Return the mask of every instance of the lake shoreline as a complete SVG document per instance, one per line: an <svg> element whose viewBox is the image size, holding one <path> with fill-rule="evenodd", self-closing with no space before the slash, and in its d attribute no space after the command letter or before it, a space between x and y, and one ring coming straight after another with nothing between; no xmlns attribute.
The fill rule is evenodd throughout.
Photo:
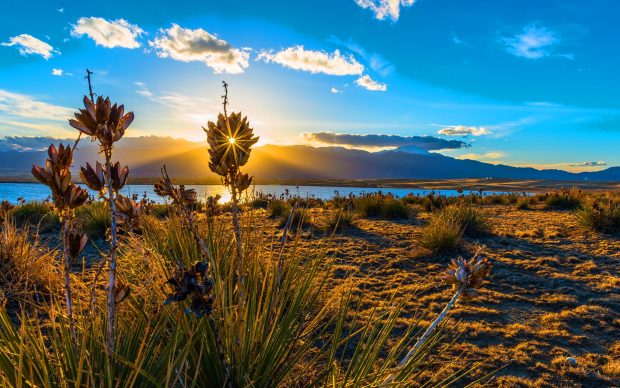
<svg viewBox="0 0 620 388"><path fill-rule="evenodd" d="M266 186L283 186L346 187L386 189L447 190L456 190L460 188L466 191L476 191L513 192L545 192L560 188L576 188L589 191L620 190L620 181L575 181L553 180L519 179L482 179L478 178L466 179L406 179L390 178L388 179L354 180L339 180L335 179L315 180L257 180L257 185ZM177 184L194 185L221 185L221 181L210 179L181 178L173 179ZM32 177L0 177L0 183L26 183L39 184ZM159 181L159 178L151 177L137 177L129 180L132 185L152 185Z"/></svg>

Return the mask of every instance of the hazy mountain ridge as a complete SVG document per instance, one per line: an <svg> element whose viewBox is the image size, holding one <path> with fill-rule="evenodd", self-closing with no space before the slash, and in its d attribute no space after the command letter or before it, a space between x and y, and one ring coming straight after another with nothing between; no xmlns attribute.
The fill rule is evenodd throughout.
<svg viewBox="0 0 620 388"><path fill-rule="evenodd" d="M257 181L341 179L380 179L385 178L418 179L497 178L570 180L620 181L620 167L613 167L597 172L572 173L560 170L540 170L532 168L490 164L472 160L461 160L435 153L412 153L407 150L396 150L373 153L361 150L338 147L314 147L303 145L280 146L267 145L253 149L250 161L244 170L257 177ZM208 170L208 155L205 144L179 139L150 136L146 137L123 139L116 148L114 159L130 166L131 178L154 178L159 176L162 165L166 164L170 174L180 179L217 182L219 178ZM29 177L31 164L44 164L47 152L40 150L24 150L18 147L4 147L0 152L0 176L6 180L12 177ZM97 160L98 146L88 140L82 140L76 153L74 165L79 166Z"/></svg>

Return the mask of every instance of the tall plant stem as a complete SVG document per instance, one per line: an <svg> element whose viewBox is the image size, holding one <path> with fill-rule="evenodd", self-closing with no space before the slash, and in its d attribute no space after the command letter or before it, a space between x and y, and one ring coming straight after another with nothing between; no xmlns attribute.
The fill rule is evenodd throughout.
<svg viewBox="0 0 620 388"><path fill-rule="evenodd" d="M111 225L110 229L111 243L109 258L109 273L108 296L108 315L107 338L107 351L111 365L113 361L114 343L114 328L115 306L115 280L116 262L117 240L116 211L115 198L111 174L111 148L104 149L107 176L106 180L111 217Z"/></svg>
<svg viewBox="0 0 620 388"><path fill-rule="evenodd" d="M236 186L236 179L233 177L230 184L233 204L233 225L236 243L237 253L238 259L237 263L238 281L239 303L240 307L243 308L244 302L244 261L242 248L241 233L239 221L239 213L238 194Z"/></svg>
<svg viewBox="0 0 620 388"><path fill-rule="evenodd" d="M76 335L74 323L73 318L73 309L71 288L70 281L70 268L71 270L70 256L68 250L67 236L68 234L68 220L64 219L63 222L62 227L63 255L64 269L65 291L65 296L69 323L72 339L75 345Z"/></svg>
<svg viewBox="0 0 620 388"><path fill-rule="evenodd" d="M389 375L382 385L385 386L389 384L396 377L396 373L404 367L407 363L418 351L424 344L437 327L446 317L449 312L453 307L465 288L463 284L455 293L451 299L447 304L442 311L426 330L423 334L405 356L398 365L395 371Z"/></svg>

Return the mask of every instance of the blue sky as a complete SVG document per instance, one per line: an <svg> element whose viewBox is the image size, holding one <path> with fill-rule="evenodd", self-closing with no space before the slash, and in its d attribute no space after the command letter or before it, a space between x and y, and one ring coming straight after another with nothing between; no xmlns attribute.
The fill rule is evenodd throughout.
<svg viewBox="0 0 620 388"><path fill-rule="evenodd" d="M495 163L575 170L596 170L620 164L620 76L620 33L615 26L620 4L614 0L582 1L342 0L320 1L207 1L178 1L121 2L27 1L4 4L0 23L0 136L65 136L73 134L65 119L79 106L87 87L83 78L86 67L92 70L95 92L112 97L137 114L128 136L157 135L203 140L202 126L220 110L221 80L229 82L231 108L245 112L264 143L291 144L297 143L326 144L316 132L361 135L433 136L467 143L471 147L441 150L446 155Z"/></svg>

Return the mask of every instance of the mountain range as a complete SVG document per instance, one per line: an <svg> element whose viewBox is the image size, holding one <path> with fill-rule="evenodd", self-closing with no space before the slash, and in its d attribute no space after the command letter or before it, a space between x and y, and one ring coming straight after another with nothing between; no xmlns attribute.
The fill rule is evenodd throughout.
<svg viewBox="0 0 620 388"><path fill-rule="evenodd" d="M408 179L449 179L472 178L537 179L573 181L620 181L620 167L611 167L601 171L574 173L556 169L541 170L533 168L491 164L473 160L457 159L439 154L407 149L397 149L389 151L375 152L337 147L315 147L304 145L290 145L286 146L264 145L253 150L251 158L244 170L257 178L257 182L264 183L323 180ZM220 181L217 176L209 171L206 144L167 137L148 137L124 138L116 147L114 159L130 166L130 177L134 180L151 180L159 178L161 167L165 164L171 176L188 183L216 183ZM26 146L23 142L11 142L11 137L0 140L0 178L5 181L16 180L32 180L30 170L33 164L45 164L46 150L51 138L30 138ZM98 152L98 146L88 140L81 140L74 159L75 167L102 159Z"/></svg>

